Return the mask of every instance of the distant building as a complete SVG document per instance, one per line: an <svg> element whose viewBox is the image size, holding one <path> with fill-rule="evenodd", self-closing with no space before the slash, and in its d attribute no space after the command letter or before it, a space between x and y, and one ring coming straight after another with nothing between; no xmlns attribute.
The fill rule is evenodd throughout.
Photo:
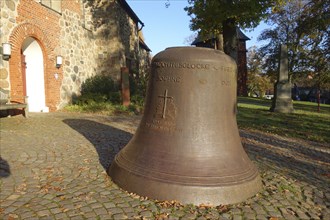
<svg viewBox="0 0 330 220"><path fill-rule="evenodd" d="M237 35L237 65L238 69L237 88L237 95L242 96L247 96L248 94L247 81L247 60L246 51L247 53L246 45L246 41L251 39L249 39L239 28L236 29ZM207 40L202 39L198 36L192 44L196 46L196 47L200 47L215 48L215 38L210 37L212 38L206 39Z"/></svg>
<svg viewBox="0 0 330 220"><path fill-rule="evenodd" d="M12 96L29 96L29 103L30 111L38 112L56 111L71 102L72 97L80 94L81 85L86 79L99 74L109 75L116 81L120 81L122 67L126 67L138 73L148 66L150 50L140 37L138 33L144 25L125 0L90 1L80 0L8 0L0 1L1 13L1 43L11 43L11 55L9 59L0 58L0 88L9 90ZM56 66L57 61L62 63Z"/></svg>

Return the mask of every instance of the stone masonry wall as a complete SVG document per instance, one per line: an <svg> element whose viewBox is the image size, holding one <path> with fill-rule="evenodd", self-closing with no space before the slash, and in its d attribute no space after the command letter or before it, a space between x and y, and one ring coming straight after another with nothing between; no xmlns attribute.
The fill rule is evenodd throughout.
<svg viewBox="0 0 330 220"><path fill-rule="evenodd" d="M11 90L11 94L24 95L24 78L21 71L21 57L20 52L22 43L26 37L34 37L40 45L44 54L45 72L46 105L53 111L62 107L71 102L73 96L80 95L81 84L88 78L98 74L108 75L119 82L120 78L120 68L125 65L128 58L133 64L137 64L138 52L138 42L137 25L126 13L116 0L108 1L63 0L61 13L56 12L42 5L37 1L33 0L8 0L0 1L1 11L1 42L10 42L12 46L12 56L9 62L0 60L0 87ZM60 54L63 58L63 66L59 69L55 68L55 56ZM55 72L60 76L57 80L54 76Z"/></svg>
<svg viewBox="0 0 330 220"><path fill-rule="evenodd" d="M10 32L15 26L17 13L16 7L17 7L18 0L10 0L6 1L0 1L0 6L1 10L0 14L1 20L0 24L0 28L1 52L2 50L2 43L6 43L9 42L9 38ZM0 87L4 89L9 90L10 89L9 76L9 63L8 61L4 61L2 57L2 53L0 53Z"/></svg>

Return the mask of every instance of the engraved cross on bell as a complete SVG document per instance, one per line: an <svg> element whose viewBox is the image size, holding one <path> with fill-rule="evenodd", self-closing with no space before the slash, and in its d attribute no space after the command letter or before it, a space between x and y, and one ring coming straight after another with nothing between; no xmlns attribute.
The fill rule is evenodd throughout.
<svg viewBox="0 0 330 220"><path fill-rule="evenodd" d="M162 118L165 118L166 117L166 113L167 103L168 99L172 99L174 98L170 96L166 96L168 95L168 91L169 90L165 89L164 95L160 95L157 97L163 98L163 103L164 101L163 107Z"/></svg>

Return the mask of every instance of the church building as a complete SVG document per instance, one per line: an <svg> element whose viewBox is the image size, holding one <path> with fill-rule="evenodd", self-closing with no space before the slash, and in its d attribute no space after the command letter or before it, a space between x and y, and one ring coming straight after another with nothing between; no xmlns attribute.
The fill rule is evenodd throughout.
<svg viewBox="0 0 330 220"><path fill-rule="evenodd" d="M1 15L0 32L0 88L9 91L12 98L28 96L29 112L42 112L55 111L62 108L72 101L72 97L80 95L81 85L85 80L98 74L108 75L120 84L121 76L121 69L125 67L135 72L143 72L148 66L150 61L149 54L150 50L139 34L144 25L125 0L14 0L0 1Z"/></svg>

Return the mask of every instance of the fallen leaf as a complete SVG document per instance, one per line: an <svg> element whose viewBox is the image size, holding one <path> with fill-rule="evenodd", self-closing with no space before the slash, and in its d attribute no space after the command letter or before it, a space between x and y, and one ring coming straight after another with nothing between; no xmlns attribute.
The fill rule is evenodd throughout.
<svg viewBox="0 0 330 220"><path fill-rule="evenodd" d="M18 215L14 214L9 214L8 219L9 220L17 219L18 217Z"/></svg>
<svg viewBox="0 0 330 220"><path fill-rule="evenodd" d="M216 206L216 209L221 212L225 212L228 211L228 206L224 205L218 205L220 206Z"/></svg>

